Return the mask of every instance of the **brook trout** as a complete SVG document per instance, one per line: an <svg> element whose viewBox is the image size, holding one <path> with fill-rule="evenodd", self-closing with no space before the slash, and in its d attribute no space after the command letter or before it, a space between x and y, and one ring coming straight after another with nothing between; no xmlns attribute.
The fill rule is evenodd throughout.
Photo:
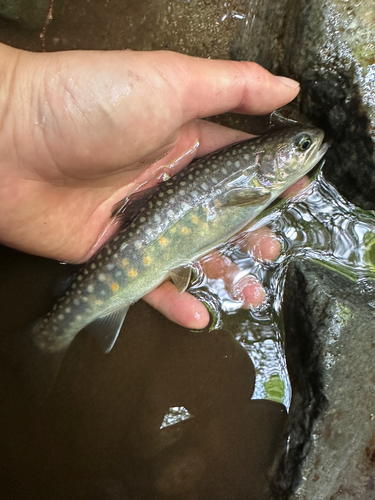
<svg viewBox="0 0 375 500"><path fill-rule="evenodd" d="M144 192L141 200L138 195L128 197L124 213L127 217L122 229L85 264L65 293L47 314L11 339L15 350L24 352L21 365L29 378L36 377L36 372L58 371L59 362L79 331L90 324L90 329L100 340L104 351L110 351L119 333L129 306L166 280L171 278L181 292L187 288L190 278L190 263L206 254L239 232L285 190L316 165L328 149L323 142L324 134L320 129L303 125L292 125L283 129L230 146L195 161L173 177ZM45 378L54 379L53 375L45 373Z"/></svg>

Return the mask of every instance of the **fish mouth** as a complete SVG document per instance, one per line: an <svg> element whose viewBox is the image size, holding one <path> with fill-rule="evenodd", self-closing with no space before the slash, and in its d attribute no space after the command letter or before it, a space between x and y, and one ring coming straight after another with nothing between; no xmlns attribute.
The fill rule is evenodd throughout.
<svg viewBox="0 0 375 500"><path fill-rule="evenodd" d="M323 142L320 147L315 157L314 162L315 164L319 162L323 157L326 153L331 144L332 143L327 142Z"/></svg>

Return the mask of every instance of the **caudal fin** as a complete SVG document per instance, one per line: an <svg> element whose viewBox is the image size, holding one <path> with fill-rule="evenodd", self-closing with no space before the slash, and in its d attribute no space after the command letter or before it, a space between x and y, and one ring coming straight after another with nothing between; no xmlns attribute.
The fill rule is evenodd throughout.
<svg viewBox="0 0 375 500"><path fill-rule="evenodd" d="M11 336L0 340L0 353L1 357L9 367L22 391L23 390L30 394L36 403L41 404L45 401L50 394L54 385L64 357L69 346L61 350L54 352L43 351L34 341L33 336L33 331L41 320L39 320Z"/></svg>

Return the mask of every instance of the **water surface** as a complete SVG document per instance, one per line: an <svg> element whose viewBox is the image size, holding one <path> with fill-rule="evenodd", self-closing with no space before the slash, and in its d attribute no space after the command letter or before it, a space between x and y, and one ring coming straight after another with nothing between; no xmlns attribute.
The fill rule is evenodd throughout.
<svg viewBox="0 0 375 500"><path fill-rule="evenodd" d="M214 298L210 299L209 303L216 311L216 325L229 329L248 352L255 366L257 375L255 385L254 398L280 401L289 409L291 392L283 346L283 334L282 309L283 287L288 264L292 259L314 258L336 268L341 272L351 275L360 282L375 271L375 214L370 211L363 211L345 200L320 172L312 184L293 198L268 211L255 224L260 227L264 222L273 230L281 244L281 255L272 262L260 262L252 254L242 253L240 245L225 245L222 251L236 263L240 269L238 279L248 274L256 276L265 286L267 293L267 301L261 308L247 311L241 310L241 303L233 300L229 295L222 280L203 280L204 287L196 287L198 294L209 289Z"/></svg>

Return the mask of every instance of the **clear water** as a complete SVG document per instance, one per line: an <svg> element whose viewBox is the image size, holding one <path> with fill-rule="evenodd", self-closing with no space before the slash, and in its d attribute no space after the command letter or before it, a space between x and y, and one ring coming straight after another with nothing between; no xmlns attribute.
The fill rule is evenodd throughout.
<svg viewBox="0 0 375 500"><path fill-rule="evenodd" d="M250 229L267 224L276 235L282 245L279 257L271 262L259 262L251 253L244 254L238 246L226 245L220 250L232 259L240 268L239 277L247 274L256 276L264 286L267 293L267 300L260 308L249 310L241 309L241 303L234 301L228 294L222 280L210 280L201 276L199 282L194 286L192 291L205 301L213 312L215 328L228 328L248 352L255 366L257 376L254 395L254 399L269 399L281 402L289 409L291 398L291 389L283 346L282 302L285 276L288 265L291 260L303 257L318 259L359 280L372 274L374 270L375 252L375 213L362 211L347 201L339 194L333 185L328 182L320 171L310 185L294 197L282 202L262 215Z"/></svg>

